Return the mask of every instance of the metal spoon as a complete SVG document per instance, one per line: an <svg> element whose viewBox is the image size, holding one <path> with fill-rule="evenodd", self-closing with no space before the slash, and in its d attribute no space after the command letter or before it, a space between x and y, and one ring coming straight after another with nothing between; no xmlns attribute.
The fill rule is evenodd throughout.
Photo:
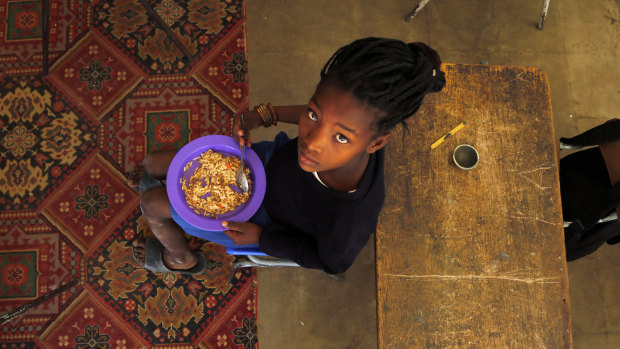
<svg viewBox="0 0 620 349"><path fill-rule="evenodd" d="M236 173L236 183L238 187L243 193L247 193L249 191L249 187L248 180L243 170L244 164L244 160L245 140L244 135L245 137L244 122L244 116L242 113L240 117L241 123L241 129L244 130L244 134L242 137L243 141L240 147L241 154L240 159L240 165Z"/></svg>

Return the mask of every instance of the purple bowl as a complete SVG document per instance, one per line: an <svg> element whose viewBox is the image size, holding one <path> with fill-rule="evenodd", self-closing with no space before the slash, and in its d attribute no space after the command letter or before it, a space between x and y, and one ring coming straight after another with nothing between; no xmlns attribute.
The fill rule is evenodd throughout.
<svg viewBox="0 0 620 349"><path fill-rule="evenodd" d="M250 199L234 210L214 217L203 216L194 212L186 203L180 180L183 176L185 165L204 152L210 149L224 155L240 156L240 151L238 143L232 137L220 135L210 135L193 140L180 149L173 159L167 172L166 185L170 202L174 209L185 221L198 228L211 231L224 231L221 222L225 220L230 221L246 222L257 212L263 200L266 188L266 178L263 165L257 154L248 146L245 150L245 164L250 170L250 178L252 182Z"/></svg>

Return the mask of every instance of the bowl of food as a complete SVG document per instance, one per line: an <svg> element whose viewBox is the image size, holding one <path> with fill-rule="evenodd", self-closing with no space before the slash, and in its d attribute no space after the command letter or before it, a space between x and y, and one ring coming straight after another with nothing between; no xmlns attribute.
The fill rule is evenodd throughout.
<svg viewBox="0 0 620 349"><path fill-rule="evenodd" d="M244 193L236 186L236 172L239 166L239 160L240 152L239 145L232 137L219 135L210 135L193 140L179 150L173 159L169 167L166 179L166 188L172 207L185 221L198 228L213 231L223 231L222 221L235 221L244 222L249 220L258 210L264 197L266 186L266 178L263 165L258 156L251 148L246 147L245 152L244 167L250 184L248 193Z"/></svg>

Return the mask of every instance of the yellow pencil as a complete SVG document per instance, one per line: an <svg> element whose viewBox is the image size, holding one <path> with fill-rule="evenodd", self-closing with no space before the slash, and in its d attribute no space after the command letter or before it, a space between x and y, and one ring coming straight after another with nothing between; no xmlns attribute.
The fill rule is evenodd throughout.
<svg viewBox="0 0 620 349"><path fill-rule="evenodd" d="M453 135L466 125L467 123L468 122L464 121L446 134L431 145L431 149L435 149L437 147L442 143L448 138Z"/></svg>

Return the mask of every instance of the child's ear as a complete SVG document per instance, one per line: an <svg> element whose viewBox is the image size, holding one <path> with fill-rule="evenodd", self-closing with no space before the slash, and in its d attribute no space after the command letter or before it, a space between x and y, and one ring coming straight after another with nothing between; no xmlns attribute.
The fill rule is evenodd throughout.
<svg viewBox="0 0 620 349"><path fill-rule="evenodd" d="M373 139L367 147L366 150L369 153L373 153L384 147L391 138L392 136L392 132L379 136Z"/></svg>

